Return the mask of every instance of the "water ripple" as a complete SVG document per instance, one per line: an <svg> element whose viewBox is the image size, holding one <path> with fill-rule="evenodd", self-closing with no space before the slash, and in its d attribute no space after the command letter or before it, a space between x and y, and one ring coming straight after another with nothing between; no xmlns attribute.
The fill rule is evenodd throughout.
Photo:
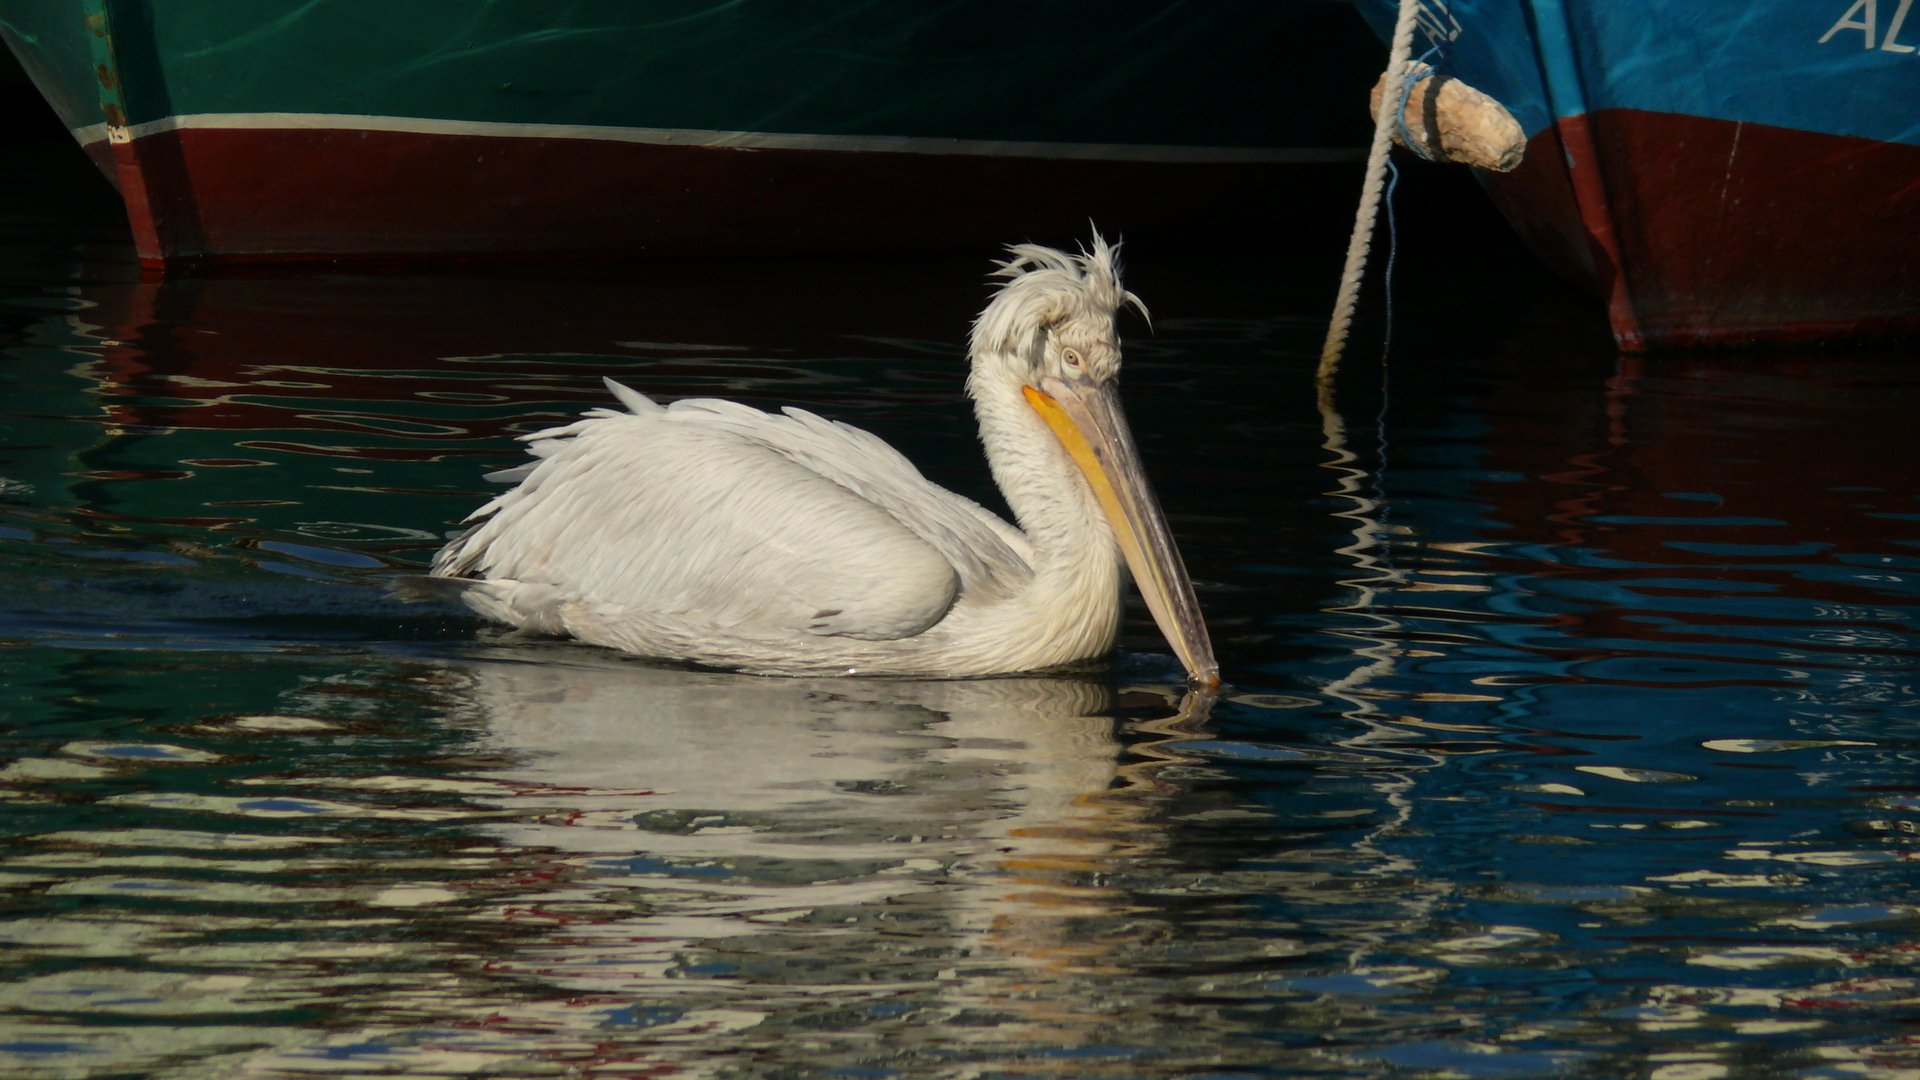
<svg viewBox="0 0 1920 1080"><path fill-rule="evenodd" d="M756 679L652 664L481 629L462 612L389 597L390 578L418 571L530 432L599 402L607 374L667 397L724 392L761 406L791 402L876 429L941 481L992 504L957 365L980 268L816 265L394 279L335 273L140 280L119 257L60 249L29 274L0 255L0 682L0 1073L16 1076L725 1073L921 1075L1899 1075L1912 1071L1920 817L1914 513L1911 364L1849 354L1633 359L1569 349L1565 334L1479 341L1397 340L1386 366L1342 382L1340 411L1322 413L1309 385L1319 291L1205 268L1164 276L1157 335L1128 339L1128 406L1235 685L1213 703L1186 697L1145 612L1131 611L1117 662L1079 675L943 683Z"/></svg>

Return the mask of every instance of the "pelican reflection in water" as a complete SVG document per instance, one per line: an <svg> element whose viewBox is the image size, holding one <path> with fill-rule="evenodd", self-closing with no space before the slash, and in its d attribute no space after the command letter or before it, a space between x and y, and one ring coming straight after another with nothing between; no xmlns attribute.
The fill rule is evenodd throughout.
<svg viewBox="0 0 1920 1080"><path fill-rule="evenodd" d="M855 1060L920 1074L929 1060L1031 1061L1031 1047L1094 1046L1118 1025L1153 1046L1152 1024L1168 1030L1166 972L1201 946L1172 932L1197 871L1177 856L1177 818L1216 804L1192 794L1212 694L1132 687L1086 672L967 680L804 678L775 680L627 662L618 656L523 645L477 648L441 671L419 673L453 727L472 734L469 800L488 811L471 842L488 853L471 895L416 915L447 918L463 935L497 917L512 931L486 935L485 976L460 984L472 1005L411 1023L447 1030L520 1032L501 1046L523 1061L528 1039L593 1047L569 1061L588 1074L585 1052L640 1052L609 1067L702 1070L713 1062L777 1060L800 1076L823 1073ZM427 1055L446 1041L393 1039L400 1053ZM1136 891L1141 877L1170 873L1169 890ZM640 1032L619 1014L654 1017Z"/></svg>
<svg viewBox="0 0 1920 1080"><path fill-rule="evenodd" d="M645 655L776 674L992 675L1052 668L1107 653L1118 637L1123 558L1158 624L1195 683L1218 686L1218 670L1192 586L1144 474L1117 397L1121 350L1114 319L1124 304L1145 308L1120 282L1115 249L1098 236L1076 256L1033 245L1014 246L995 274L1005 280L972 327L968 384L990 468L1020 527L926 480L903 456L869 433L789 407L778 416L723 400L689 399L665 407L609 380L608 387L629 410L595 409L576 423L527 436L535 461L492 477L518 484L470 516L471 528L438 553L432 573L464 581L465 602L494 621Z"/></svg>

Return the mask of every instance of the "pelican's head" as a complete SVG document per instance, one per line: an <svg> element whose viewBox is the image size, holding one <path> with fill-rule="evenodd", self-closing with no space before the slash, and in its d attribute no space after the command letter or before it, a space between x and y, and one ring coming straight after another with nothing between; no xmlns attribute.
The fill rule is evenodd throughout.
<svg viewBox="0 0 1920 1080"><path fill-rule="evenodd" d="M1014 245L992 276L1007 279L973 325L970 345L976 364L1002 364L1029 386L1046 377L1087 377L1106 384L1117 379L1122 354L1115 319L1122 306L1130 304L1147 318L1145 305L1121 284L1117 245L1110 245L1095 232L1090 250L1083 247L1077 256L1034 244Z"/></svg>
<svg viewBox="0 0 1920 1080"><path fill-rule="evenodd" d="M1219 686L1218 668L1188 575L1145 475L1117 396L1122 351L1115 321L1121 307L1131 304L1147 318L1146 306L1120 283L1117 245L1109 245L1095 232L1091 246L1074 255L1035 245L1014 245L994 276L1007 279L975 322L970 343L974 366L968 382L972 394L1009 393L1016 384L1026 405L1045 422L1089 485L1153 617L1195 682L1212 687Z"/></svg>

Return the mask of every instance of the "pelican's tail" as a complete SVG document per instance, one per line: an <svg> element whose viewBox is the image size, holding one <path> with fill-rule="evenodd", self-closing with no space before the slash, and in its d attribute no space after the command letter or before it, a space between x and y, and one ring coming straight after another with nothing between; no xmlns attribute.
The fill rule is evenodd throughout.
<svg viewBox="0 0 1920 1080"><path fill-rule="evenodd" d="M446 577L423 574L406 574L387 579L386 588L390 596L408 603L435 604L460 604L464 602L464 594L470 587L479 583L479 579Z"/></svg>

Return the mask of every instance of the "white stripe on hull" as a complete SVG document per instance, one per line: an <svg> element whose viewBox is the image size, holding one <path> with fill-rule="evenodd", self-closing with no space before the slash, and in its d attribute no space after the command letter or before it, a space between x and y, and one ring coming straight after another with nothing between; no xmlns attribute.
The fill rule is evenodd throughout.
<svg viewBox="0 0 1920 1080"><path fill-rule="evenodd" d="M531 124L343 114L283 113L212 113L169 117L114 130L104 123L73 129L72 134L83 146L107 139L123 141L175 130L276 130L299 129L388 132L514 139L556 139L749 150L810 150L840 152L1199 164L1343 163L1362 160L1364 147L1311 148L1219 147L1109 143L1059 143L1030 141L956 139L909 136L861 136L551 124Z"/></svg>

